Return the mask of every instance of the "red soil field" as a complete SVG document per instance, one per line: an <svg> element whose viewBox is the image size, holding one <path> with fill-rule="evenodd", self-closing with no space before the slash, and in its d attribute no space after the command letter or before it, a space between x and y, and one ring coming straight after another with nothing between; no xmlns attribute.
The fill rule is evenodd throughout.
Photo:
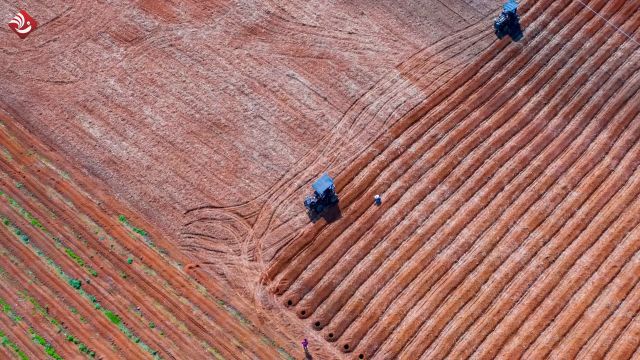
<svg viewBox="0 0 640 360"><path fill-rule="evenodd" d="M41 26L24 41L5 29L0 88L0 217L1 335L7 336L0 350L6 356L79 358L94 353L100 358L304 358L298 341L308 337L313 358L395 359L474 358L637 358L640 354L640 207L640 96L640 13L635 2L620 0L522 0L520 10L525 37L520 43L496 39L490 24L500 9L500 1L214 1L77 2L52 5L34 1L23 5ZM325 171L335 177L341 209L337 219L310 222L301 203L312 181ZM0 6L9 20L18 9L5 0ZM373 195L381 194L383 203L373 207Z"/></svg>
<svg viewBox="0 0 640 360"><path fill-rule="evenodd" d="M242 305L214 282L193 273L197 268L185 271L187 260L173 243L142 220L138 219L100 188L73 171L69 173L56 166L66 162L12 123L11 119L3 118L0 127L2 158L0 173L0 216L2 220L0 252L1 299L5 313L0 331L6 334L33 358L43 358L44 351L31 341L30 331L20 331L19 327L36 330L64 358L80 358L84 352L78 352L69 335L81 341L100 358L196 358L204 356L228 358L246 357L271 358L288 354L269 335L282 342L279 333L266 334L242 316L243 308L234 308L229 302ZM83 283L77 290L70 279L79 279ZM12 313L24 319L11 322Z"/></svg>

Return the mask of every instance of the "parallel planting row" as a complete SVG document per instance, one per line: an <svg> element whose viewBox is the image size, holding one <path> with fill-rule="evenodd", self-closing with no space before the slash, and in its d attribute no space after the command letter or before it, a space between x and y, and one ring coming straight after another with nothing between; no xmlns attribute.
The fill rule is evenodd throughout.
<svg viewBox="0 0 640 360"><path fill-rule="evenodd" d="M3 240L0 249L0 327L1 351L8 356L27 358L178 358L189 357L234 358L240 355L262 358L288 358L289 354L260 332L235 309L224 301L216 297L183 271L183 265L172 256L175 251L169 242L137 226L136 221L118 212L119 204L107 202L109 198L87 193L79 182L46 157L43 148L28 134L4 118L0 126L0 235Z"/></svg>
<svg viewBox="0 0 640 360"><path fill-rule="evenodd" d="M639 347L637 314L640 310L640 217L640 142L639 63L640 14L630 1L591 0L586 8L581 2L544 0L521 5L526 39L518 45L505 40L494 44L389 128L385 135L347 164L332 164L341 196L342 217L333 223L320 222L306 226L301 234L275 255L263 275L271 290L327 340L356 358L480 358L559 357L630 358ZM372 206L373 194L381 194L384 200L380 207Z"/></svg>

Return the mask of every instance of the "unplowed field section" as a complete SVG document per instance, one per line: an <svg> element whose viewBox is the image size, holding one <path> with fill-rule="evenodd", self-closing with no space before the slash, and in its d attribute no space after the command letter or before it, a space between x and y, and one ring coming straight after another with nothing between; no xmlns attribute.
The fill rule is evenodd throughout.
<svg viewBox="0 0 640 360"><path fill-rule="evenodd" d="M160 234L139 220L100 189L76 177L79 173L71 172L64 160L51 153L11 119L3 117L0 123L0 324L0 330L15 347L2 340L2 351L35 359L54 354L66 359L91 358L115 359L228 358L268 359L291 358L286 351L299 352L285 339L287 349L281 348L282 339L261 331L229 303L235 299L219 298L226 294L211 281L200 283L183 269L184 257Z"/></svg>
<svg viewBox="0 0 640 360"><path fill-rule="evenodd" d="M640 316L640 131L640 13L637 2L620 0L595 0L582 2L563 0L526 1L520 6L526 38L520 43L496 42L390 126L366 149L350 153L336 153L350 161L326 161L324 169L336 177L342 216L331 223L321 220L292 233L291 227L305 218L279 209L260 215L253 234L273 244L279 238L287 244L268 257L263 279L271 291L330 343L355 358L403 359L472 358L628 358L638 356ZM301 173L297 185L304 189L312 177ZM287 205L287 197L273 198L276 208ZM373 206L373 195L382 194L382 206Z"/></svg>
<svg viewBox="0 0 640 360"><path fill-rule="evenodd" d="M28 10L42 25L27 41L21 41L5 27L0 77L0 106L44 141L80 163L90 173L106 183L121 198L136 204L136 209L176 235L183 222L175 220L188 210L205 205L229 209L250 221L284 173L333 129L343 113L383 75L407 57L437 40L479 21L496 9L497 0L452 1L447 5L437 0L330 1L320 0L211 0L103 2L78 0L53 3L31 2ZM0 0L0 9L5 14L12 14L16 1Z"/></svg>

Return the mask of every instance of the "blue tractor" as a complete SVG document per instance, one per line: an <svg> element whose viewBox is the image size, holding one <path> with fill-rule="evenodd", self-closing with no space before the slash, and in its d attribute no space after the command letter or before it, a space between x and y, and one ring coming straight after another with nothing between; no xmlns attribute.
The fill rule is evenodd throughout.
<svg viewBox="0 0 640 360"><path fill-rule="evenodd" d="M313 195L307 196L304 201L304 204L310 216L314 217L318 215L328 208L337 204L339 200L335 190L335 186L332 178L325 172L321 177L312 184L312 188L314 191Z"/></svg>
<svg viewBox="0 0 640 360"><path fill-rule="evenodd" d="M499 17L494 21L494 28L496 36L500 39L507 35L511 37L513 41L518 41L523 38L523 33L520 24L517 12L518 4L516 0L510 0L503 5L503 10Z"/></svg>

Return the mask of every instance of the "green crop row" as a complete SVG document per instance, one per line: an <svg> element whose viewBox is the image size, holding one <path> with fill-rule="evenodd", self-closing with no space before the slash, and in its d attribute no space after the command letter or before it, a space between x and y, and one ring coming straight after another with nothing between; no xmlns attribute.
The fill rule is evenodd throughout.
<svg viewBox="0 0 640 360"><path fill-rule="evenodd" d="M21 215L33 226L37 228L50 235L50 232L45 228L41 222L25 209L15 200L4 193L0 192L0 195L2 195L12 207L16 208ZM23 187L21 183L17 183L18 189Z"/></svg>
<svg viewBox="0 0 640 360"><path fill-rule="evenodd" d="M228 313L237 319L243 325L254 330L257 330L253 324L237 310L223 301L209 294L202 284L196 283L195 285L197 290L205 297L215 302ZM153 241L149 237L147 232L143 230L142 233L135 230L140 230L131 224L125 215L120 214L118 218L122 224L141 235L148 246L162 257L166 261L176 268L180 269L183 267L174 260L166 256L167 252L165 249L157 247ZM285 359L292 359L294 358L285 351L282 347L278 347L272 340L270 343ZM261 335L268 339L262 332Z"/></svg>
<svg viewBox="0 0 640 360"><path fill-rule="evenodd" d="M107 309L101 306L96 297L88 293L78 285L77 280L71 277L63 271L61 267L50 258L45 255L40 249L31 243L24 243L28 247L48 264L55 272L59 277L71 286L84 298L92 302L95 309L100 311L120 329L129 339L133 339L135 337L131 330L126 327L120 320L119 316ZM0 218L8 229L17 236L23 233L18 227L11 223L9 219L0 214ZM148 345L139 340L138 344L141 348L151 354L157 359L161 359L157 350L151 349ZM114 322L114 319L118 319L118 322Z"/></svg>
<svg viewBox="0 0 640 360"><path fill-rule="evenodd" d="M96 353L85 344L83 343L69 332L58 320L49 315L48 310L41 306L38 301L34 297L30 296L25 292L20 293L21 298L28 300L33 306L35 310L57 328L57 332L62 334L67 341L71 342L77 346L79 351L87 355L92 358L96 357Z"/></svg>
<svg viewBox="0 0 640 360"><path fill-rule="evenodd" d="M50 344L31 327L29 327L28 331L31 335L33 341L39 344L44 347L45 351L48 355L54 359L59 360L63 359L56 352L52 345ZM11 319L14 324L18 324L22 321L22 317L18 316L5 299L0 298L0 304L4 313Z"/></svg>
<svg viewBox="0 0 640 360"><path fill-rule="evenodd" d="M80 266L84 268L85 264L84 260L75 253L71 249L67 248L65 248L65 253Z"/></svg>
<svg viewBox="0 0 640 360"><path fill-rule="evenodd" d="M132 225L126 217L127 216L120 214L117 219L127 228L142 236L143 239L146 244L166 261L176 268L181 269L182 266L170 258L166 257L167 253L166 249L158 248L150 238L147 232ZM203 347L217 359L223 359L218 350L204 342ZM157 276L157 273L152 269L143 263L141 265L145 273L151 276ZM128 264L132 264L134 259L130 256L126 259ZM155 323L150 322L148 326L152 329L156 327ZM127 273L121 272L121 277L125 278ZM104 230L98 227L99 231L104 231ZM164 333L160 331L160 335L164 335ZM204 287L200 286L205 293ZM185 327L183 331L188 331ZM165 284L166 280L164 280Z"/></svg>
<svg viewBox="0 0 640 360"><path fill-rule="evenodd" d="M13 161L13 158L11 154L6 148L2 147L0 147L2 149L2 153L6 160L9 161Z"/></svg>
<svg viewBox="0 0 640 360"><path fill-rule="evenodd" d="M82 282L81 281L77 279L72 278L68 280L69 285L76 289L80 289L82 284Z"/></svg>
<svg viewBox="0 0 640 360"><path fill-rule="evenodd" d="M15 323L19 323L23 319L15 313L12 309L11 307L4 299L0 298L0 306L2 307L2 311Z"/></svg>
<svg viewBox="0 0 640 360"><path fill-rule="evenodd" d="M17 210L20 215L24 218L33 226L41 230L49 237L54 240L57 247L64 250L67 255L77 264L85 269L92 276L96 277L98 273L71 249L63 245L62 241L51 233L38 219L25 209L16 201L0 190L0 194L11 206ZM25 239L22 239L23 242L28 240L25 235Z"/></svg>
<svg viewBox="0 0 640 360"><path fill-rule="evenodd" d="M0 332L0 342L2 345L11 349L16 353L21 360L29 360L28 356L12 341L1 331Z"/></svg>
<svg viewBox="0 0 640 360"><path fill-rule="evenodd" d="M138 228L132 225L125 216L121 214L118 218L120 222L127 226L128 227L133 231L144 237L148 235L148 233L144 230L140 228Z"/></svg>
<svg viewBox="0 0 640 360"><path fill-rule="evenodd" d="M44 347L46 353L52 358L56 360L63 360L63 358L58 354L57 353L51 344L46 341L43 337L36 333L33 329L34 328L29 328L29 330L28 330L32 337L32 340L37 343Z"/></svg>
<svg viewBox="0 0 640 360"><path fill-rule="evenodd" d="M110 321L116 325L120 325L121 321L120 317L116 314L110 311L105 311L104 314Z"/></svg>

